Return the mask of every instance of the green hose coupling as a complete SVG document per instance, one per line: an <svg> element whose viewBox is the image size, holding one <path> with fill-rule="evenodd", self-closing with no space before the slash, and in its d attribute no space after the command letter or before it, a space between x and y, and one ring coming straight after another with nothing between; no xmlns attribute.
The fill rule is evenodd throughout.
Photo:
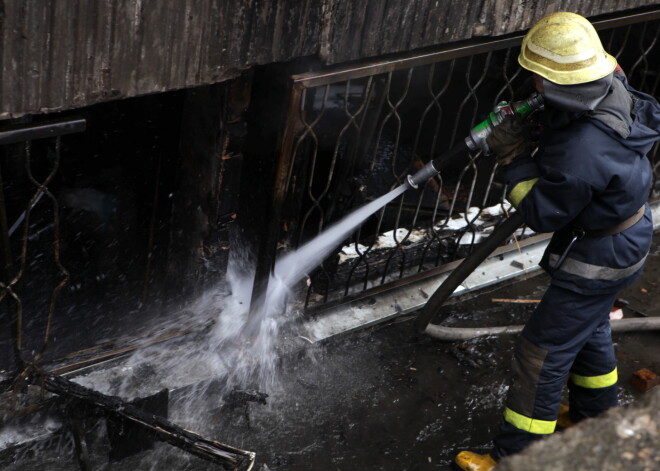
<svg viewBox="0 0 660 471"><path fill-rule="evenodd" d="M465 143L470 151L475 151L480 150L486 155L490 154L490 150L486 141L492 130L504 120L506 116L516 114L522 117L526 117L535 111L543 108L543 96L535 92L526 99L515 102L508 102L504 101L497 104L492 112L490 112L486 119L472 128L469 134L465 139Z"/></svg>

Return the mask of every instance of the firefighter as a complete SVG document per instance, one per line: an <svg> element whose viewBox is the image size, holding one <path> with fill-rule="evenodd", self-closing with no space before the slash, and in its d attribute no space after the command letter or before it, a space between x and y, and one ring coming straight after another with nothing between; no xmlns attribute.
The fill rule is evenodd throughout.
<svg viewBox="0 0 660 471"><path fill-rule="evenodd" d="M615 58L606 53L593 26L583 16L560 11L538 21L524 37L518 61L522 67L533 73L537 90L544 96L546 109L538 115L541 128L537 143L530 143L532 135L521 119L509 118L492 132L486 141L502 167L508 190L507 198L534 231L554 233L541 262L542 268L551 275L550 285L519 337L514 353L511 382L500 428L489 455L463 451L455 457L455 464L462 470L489 471L504 456L518 452L531 442L554 432L558 418L563 387L568 379L569 399L566 420L574 422L596 415L617 404L617 368L609 321L609 313L619 291L638 278L650 247L653 229L650 209L646 203L652 182L652 169L646 155L660 135L660 107L655 99L630 87Z"/></svg>

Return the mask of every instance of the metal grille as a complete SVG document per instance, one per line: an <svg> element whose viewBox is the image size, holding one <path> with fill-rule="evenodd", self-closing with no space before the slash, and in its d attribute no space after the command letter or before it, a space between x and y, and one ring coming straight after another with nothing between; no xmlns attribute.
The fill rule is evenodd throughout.
<svg viewBox="0 0 660 471"><path fill-rule="evenodd" d="M284 229L277 242L291 250L310 239L354 208L380 196L403 183L406 176L457 142L499 102L523 98L533 90L529 76L516 62L521 37L513 37L323 73L294 76L289 115L279 161L279 183L275 198L282 202L280 227ZM408 191L368 219L357 229L350 239L308 277L304 307L309 310L349 296L356 297L369 288L405 282L406 278L464 257L506 213L508 206L503 199L505 188L497 180L497 169L492 160L473 153L458 156L453 164L418 192ZM656 58L660 52L658 12L596 23L606 48L620 61L633 87L656 96L660 74ZM656 146L650 156L657 172Z"/></svg>
<svg viewBox="0 0 660 471"><path fill-rule="evenodd" d="M30 127L19 127L0 132L0 145L25 140L23 145L25 180L28 197L26 208L9 228L3 190L0 186L2 201L0 208L0 227L2 231L1 247L4 260L0 288L0 303L4 302L11 307L8 321L13 334L15 362L19 368L19 375L15 382L15 392L20 388L24 379L33 371L40 371L39 363L51 338L51 331L56 303L62 289L67 283L70 277L60 258L60 215L58 199L51 191L49 187L58 172L61 160L61 135L83 131L85 127L85 120L71 120ZM27 321L25 314L26 299L20 294L24 279L34 274L34 253L30 250L36 237L34 227L39 227L39 232L52 231L51 249L49 254L45 251L35 258L52 256L52 269L43 271L43 285L40 293L34 293L34 297L41 297L44 304L48 306L43 313L41 342L33 343L38 335L32 337L33 344L27 347L25 333ZM15 233L21 238L16 266L12 266L11 248L9 238ZM33 155L33 140L47 138L48 144L45 148L48 155L39 157ZM33 219L33 213L37 213L37 223Z"/></svg>

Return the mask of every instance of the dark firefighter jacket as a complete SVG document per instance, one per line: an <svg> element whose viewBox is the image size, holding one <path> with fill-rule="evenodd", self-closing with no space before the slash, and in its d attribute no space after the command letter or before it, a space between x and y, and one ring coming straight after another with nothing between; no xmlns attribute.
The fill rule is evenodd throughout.
<svg viewBox="0 0 660 471"><path fill-rule="evenodd" d="M586 236L575 243L559 269L554 268L572 237L573 229L579 227L587 231L606 230L633 216L647 201L652 180L652 170L646 155L660 135L660 106L652 97L634 90L627 83L623 75L615 75L612 99L606 98L596 111L577 117L564 126L545 127L541 132L538 150L534 156L525 153L504 168L509 191L508 199L518 210L527 224L536 232L555 232L541 262L541 266L552 275L552 283L577 292L597 294L621 289L632 282L641 269L650 247L652 234L652 220L648 204L641 220L623 232L602 237Z"/></svg>

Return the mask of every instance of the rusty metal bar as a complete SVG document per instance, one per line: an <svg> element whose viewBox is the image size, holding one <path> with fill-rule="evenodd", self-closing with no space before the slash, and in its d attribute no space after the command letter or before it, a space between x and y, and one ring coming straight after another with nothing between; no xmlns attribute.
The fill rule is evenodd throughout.
<svg viewBox="0 0 660 471"><path fill-rule="evenodd" d="M208 461L229 467L233 471L250 471L254 464L256 453L243 450L209 439L180 427L163 418L152 415L139 408L125 402L118 397L105 395L53 374L44 374L43 383L46 389L63 397L78 400L126 421L161 440Z"/></svg>
<svg viewBox="0 0 660 471"><path fill-rule="evenodd" d="M0 273L2 277L1 281L4 283L8 283L10 276L12 261L11 249L9 237L9 233L7 217L5 196L4 195L4 187L1 172L0 175L0 251L2 255L2 266Z"/></svg>
<svg viewBox="0 0 660 471"><path fill-rule="evenodd" d="M660 19L660 7L655 6L646 11L629 13L622 16L612 16L617 14L611 14L609 18L593 21L594 27L598 30L608 29L647 22Z"/></svg>
<svg viewBox="0 0 660 471"><path fill-rule="evenodd" d="M376 75L399 70L418 67L435 63L501 49L518 46L522 40L523 35L516 36L500 39L493 39L486 41L472 41L464 45L447 47L439 50L423 54L417 53L400 58L385 61L369 62L348 69L344 68L325 72L300 74L292 77L295 83L300 84L306 88Z"/></svg>
<svg viewBox="0 0 660 471"><path fill-rule="evenodd" d="M0 130L0 145L4 145L9 144L40 139L49 138L86 131L86 119L80 118L73 118L46 122L35 124L28 124L9 127Z"/></svg>

